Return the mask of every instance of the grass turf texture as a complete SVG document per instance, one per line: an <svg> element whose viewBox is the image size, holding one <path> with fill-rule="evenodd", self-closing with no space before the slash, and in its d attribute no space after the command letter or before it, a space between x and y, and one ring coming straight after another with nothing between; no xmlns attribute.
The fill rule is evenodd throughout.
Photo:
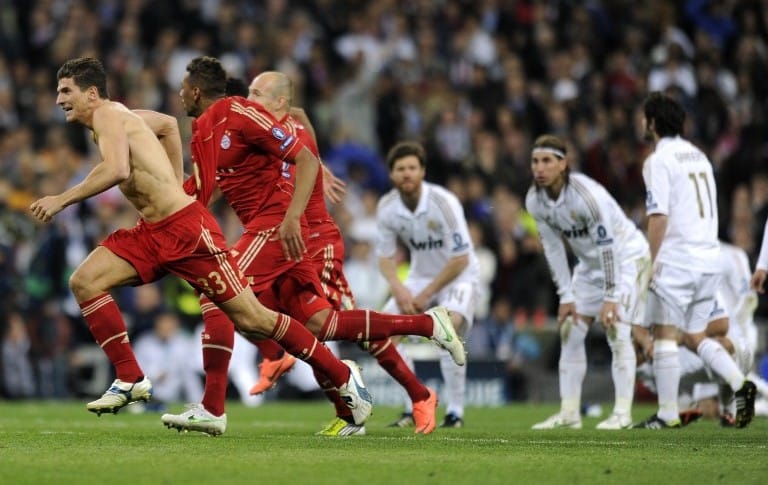
<svg viewBox="0 0 768 485"><path fill-rule="evenodd" d="M162 484L181 483L344 484L400 484L621 483L764 483L768 472L768 420L759 417L746 429L721 429L714 421L700 421L680 430L645 430L595 431L596 418L585 418L583 430L532 431L529 427L557 410L553 405L522 405L467 410L465 429L438 429L429 436L414 436L411 429L386 428L387 424L399 415L399 409L379 407L367 427L368 436L339 438L313 436L331 417L331 408L325 403L274 402L250 410L232 402L228 408L229 430L217 439L197 433L182 434L162 427L158 414L130 414L125 408L117 415L94 416L80 402L0 403L0 482L6 484L77 484L100 483ZM654 407L635 406L635 420L652 415ZM171 412L181 412L181 406L173 406Z"/></svg>

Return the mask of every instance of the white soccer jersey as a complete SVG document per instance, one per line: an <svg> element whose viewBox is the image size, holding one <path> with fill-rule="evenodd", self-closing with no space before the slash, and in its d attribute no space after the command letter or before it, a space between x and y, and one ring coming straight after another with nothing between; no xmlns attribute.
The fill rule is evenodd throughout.
<svg viewBox="0 0 768 485"><path fill-rule="evenodd" d="M720 242L720 257L723 277L719 292L719 298L725 306L729 316L729 330L728 335L752 340L757 334L754 322L753 314L757 306L757 295L750 289L750 280L751 276L748 257L744 250L731 244Z"/></svg>
<svg viewBox="0 0 768 485"><path fill-rule="evenodd" d="M646 187L646 214L663 214L668 216L667 231L656 258L658 262L704 273L712 273L717 266L719 253L717 197L712 166L704 153L682 137L662 137L658 142L654 151L646 160L643 167L643 176Z"/></svg>
<svg viewBox="0 0 768 485"><path fill-rule="evenodd" d="M545 190L532 187L526 196L526 208L535 218L547 261L550 266L560 299L560 303L569 303L574 301L571 285L571 275L563 239L567 240L573 252L579 260L578 265L604 282L605 300L615 301L621 261L647 256L649 251L647 242L642 234L604 187L586 175L573 173L563 188L557 200L550 199Z"/></svg>
<svg viewBox="0 0 768 485"><path fill-rule="evenodd" d="M465 281L477 282L479 275L478 263L462 207L457 198L449 191L434 184L423 182L421 194L416 210L412 212L404 205L397 189L392 190L380 199L377 210L377 227L376 252L379 257L393 257L396 251L396 241L398 237L410 251L411 263L409 278L433 278L439 274L452 257L469 254L469 264L454 282Z"/></svg>

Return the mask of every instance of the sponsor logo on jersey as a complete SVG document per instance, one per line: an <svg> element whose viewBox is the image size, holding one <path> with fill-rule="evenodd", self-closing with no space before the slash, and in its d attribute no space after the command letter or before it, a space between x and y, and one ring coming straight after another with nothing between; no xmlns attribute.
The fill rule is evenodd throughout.
<svg viewBox="0 0 768 485"><path fill-rule="evenodd" d="M409 239L409 242L413 250L425 250L438 249L442 248L444 244L442 239L433 239L430 235L426 241L417 241L412 238Z"/></svg>
<svg viewBox="0 0 768 485"><path fill-rule="evenodd" d="M427 227L429 231L436 232L440 232L442 228L442 226L439 221L434 220L430 219L427 223Z"/></svg>
<svg viewBox="0 0 768 485"><path fill-rule="evenodd" d="M573 226L569 229L563 229L562 234L567 238L572 238L585 237L589 235L588 227L586 226L579 228Z"/></svg>
<svg viewBox="0 0 768 485"><path fill-rule="evenodd" d="M231 146L231 140L229 136L225 133L222 137L221 140L220 145L222 149L226 150L230 148Z"/></svg>

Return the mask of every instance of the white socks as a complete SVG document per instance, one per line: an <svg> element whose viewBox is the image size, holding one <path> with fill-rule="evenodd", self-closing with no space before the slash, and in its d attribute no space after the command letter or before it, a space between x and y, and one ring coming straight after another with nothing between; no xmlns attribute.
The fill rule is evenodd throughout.
<svg viewBox="0 0 768 485"><path fill-rule="evenodd" d="M589 328L583 321L568 319L561 326L561 353L559 363L559 384L561 400L561 413L570 416L580 417L581 390L587 367L585 344L585 338Z"/></svg>
<svg viewBox="0 0 768 485"><path fill-rule="evenodd" d="M710 338L704 338L697 348L697 353L705 364L728 383L734 392L738 390L743 386L745 378L744 374L742 373L729 353L716 341Z"/></svg>
<svg viewBox="0 0 768 485"><path fill-rule="evenodd" d="M451 413L463 419L465 400L466 378L467 366L458 366L453 360L449 352L442 350L440 352L440 366L444 382L444 395L446 399L446 415Z"/></svg>
<svg viewBox="0 0 768 485"><path fill-rule="evenodd" d="M676 340L660 339L655 342L654 347L653 369L655 375L659 407L658 417L666 422L668 422L679 419L678 400L678 396L680 376L680 367L678 346Z"/></svg>
<svg viewBox="0 0 768 485"><path fill-rule="evenodd" d="M612 351L612 375L615 392L615 400L614 413L622 415L631 416L631 410L634 393L636 369L636 356L631 340L631 325L619 322L615 327L615 332L608 332L614 334L613 338L607 337L608 343Z"/></svg>

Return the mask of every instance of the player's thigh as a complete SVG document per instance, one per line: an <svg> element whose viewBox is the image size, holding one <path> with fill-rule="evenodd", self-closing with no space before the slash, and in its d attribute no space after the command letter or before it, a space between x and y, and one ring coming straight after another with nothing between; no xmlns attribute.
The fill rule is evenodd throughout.
<svg viewBox="0 0 768 485"><path fill-rule="evenodd" d="M667 325L685 329L687 319L690 315L689 310L695 298L697 287L697 274L681 268L659 264L656 268L649 284L649 290L647 298L645 323L651 325ZM711 305L707 310L711 310Z"/></svg>
<svg viewBox="0 0 768 485"><path fill-rule="evenodd" d="M325 322L322 311L333 309L324 293L318 276L311 262L307 260L303 260L292 267L273 284L281 310L302 323L306 324L311 331L317 335Z"/></svg>
<svg viewBox="0 0 768 485"><path fill-rule="evenodd" d="M285 259L280 241L275 239L277 226L261 230L245 231L233 246L232 253L235 257L238 266L246 276L251 289L257 294L269 288L279 276L289 270L296 263Z"/></svg>
<svg viewBox="0 0 768 485"><path fill-rule="evenodd" d="M135 268L127 261L103 246L97 246L75 270L70 279L70 283L74 290L82 288L92 288L104 291L121 286L141 284L141 279Z"/></svg>
<svg viewBox="0 0 768 485"><path fill-rule="evenodd" d="M452 315L452 320L454 325L465 331L472 326L477 299L477 286L472 282L455 282L445 287L437 294L436 301L437 304L446 308ZM454 320L453 315L461 315L463 322Z"/></svg>
<svg viewBox="0 0 768 485"><path fill-rule="evenodd" d="M704 332L708 324L711 320L712 314L717 308L717 290L720 283L720 278L718 274L709 274L693 273L693 277L695 288L693 299L687 310L684 329L686 333L694 334Z"/></svg>

